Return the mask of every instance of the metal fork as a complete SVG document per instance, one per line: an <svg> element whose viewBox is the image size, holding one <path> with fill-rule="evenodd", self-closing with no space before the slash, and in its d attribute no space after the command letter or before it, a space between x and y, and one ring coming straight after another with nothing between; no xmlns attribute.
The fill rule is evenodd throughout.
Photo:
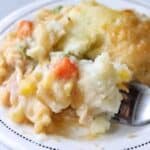
<svg viewBox="0 0 150 150"><path fill-rule="evenodd" d="M122 92L123 94L124 99L121 104L119 112L115 115L114 119L120 121L118 122L123 123L135 126L146 125L144 124L150 123L150 88L147 86L140 84L136 83L132 83L129 87L129 93Z"/></svg>

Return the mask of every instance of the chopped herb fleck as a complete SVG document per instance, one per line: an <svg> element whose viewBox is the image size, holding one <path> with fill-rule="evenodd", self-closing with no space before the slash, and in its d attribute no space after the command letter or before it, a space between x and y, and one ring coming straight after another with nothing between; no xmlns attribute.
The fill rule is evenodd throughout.
<svg viewBox="0 0 150 150"><path fill-rule="evenodd" d="M60 5L60 6L55 7L53 10L54 13L59 13L63 7L63 6Z"/></svg>

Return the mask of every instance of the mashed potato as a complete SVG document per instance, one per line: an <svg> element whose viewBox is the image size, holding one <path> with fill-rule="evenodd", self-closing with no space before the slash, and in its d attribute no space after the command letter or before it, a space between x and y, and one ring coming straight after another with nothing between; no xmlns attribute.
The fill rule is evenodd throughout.
<svg viewBox="0 0 150 150"><path fill-rule="evenodd" d="M83 102L79 108L77 108L77 113L79 117L79 122L82 124L87 124L89 121L89 125L91 122L92 133L96 132L97 133L102 133L109 129L109 123L110 119L113 115L119 111L119 108L122 98L123 100L122 96L119 91L117 85L120 81L118 79L118 71L114 66L114 65L111 61L107 53L102 53L101 55L96 58L94 62L86 61L88 60L83 60L80 62L80 66L79 66L81 74L78 84L82 94L83 94ZM102 122L99 124L104 124L104 126L95 125L99 122ZM131 72L127 72L128 74L128 79L131 78L130 73ZM122 66L120 66L123 70L125 66L121 65ZM93 126L97 126L95 130Z"/></svg>

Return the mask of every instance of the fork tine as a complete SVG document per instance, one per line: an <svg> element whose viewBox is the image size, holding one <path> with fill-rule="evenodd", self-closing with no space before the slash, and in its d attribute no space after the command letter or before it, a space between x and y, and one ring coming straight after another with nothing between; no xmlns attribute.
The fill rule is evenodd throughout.
<svg viewBox="0 0 150 150"><path fill-rule="evenodd" d="M149 88L145 88L145 90L142 90L142 93L141 91L137 98L134 108L131 120L131 124L134 125L143 125L149 123L150 123L150 90Z"/></svg>
<svg viewBox="0 0 150 150"><path fill-rule="evenodd" d="M115 119L117 119L120 123L129 124L131 123L131 118L133 110L134 104L140 92L140 90L134 85L130 85L129 87L129 91L128 93L123 91L121 91L122 95L123 95L123 99L120 106L119 112L115 115Z"/></svg>
<svg viewBox="0 0 150 150"><path fill-rule="evenodd" d="M133 125L135 126L145 124L149 122L150 122L150 88L146 86L139 84L135 83L131 83L129 87L129 93L123 92L122 93L124 98L121 104L119 112L115 115L114 119L119 121L121 123Z"/></svg>

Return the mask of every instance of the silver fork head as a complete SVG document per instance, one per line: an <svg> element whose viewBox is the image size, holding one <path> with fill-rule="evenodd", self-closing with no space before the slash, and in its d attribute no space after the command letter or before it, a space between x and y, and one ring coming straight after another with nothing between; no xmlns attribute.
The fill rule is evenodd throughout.
<svg viewBox="0 0 150 150"><path fill-rule="evenodd" d="M121 123L123 123L135 126L143 125L149 123L150 123L150 88L144 85L138 84L139 83L134 83L130 85L129 89L129 93L127 93L123 92L124 98L124 99L121 104L119 112L115 115L114 119L118 120Z"/></svg>
<svg viewBox="0 0 150 150"><path fill-rule="evenodd" d="M150 88L145 86L140 85L136 85L136 86L139 90L140 91L135 103L135 106L134 106L131 118L131 124L134 125L143 125L149 123L150 123Z"/></svg>

